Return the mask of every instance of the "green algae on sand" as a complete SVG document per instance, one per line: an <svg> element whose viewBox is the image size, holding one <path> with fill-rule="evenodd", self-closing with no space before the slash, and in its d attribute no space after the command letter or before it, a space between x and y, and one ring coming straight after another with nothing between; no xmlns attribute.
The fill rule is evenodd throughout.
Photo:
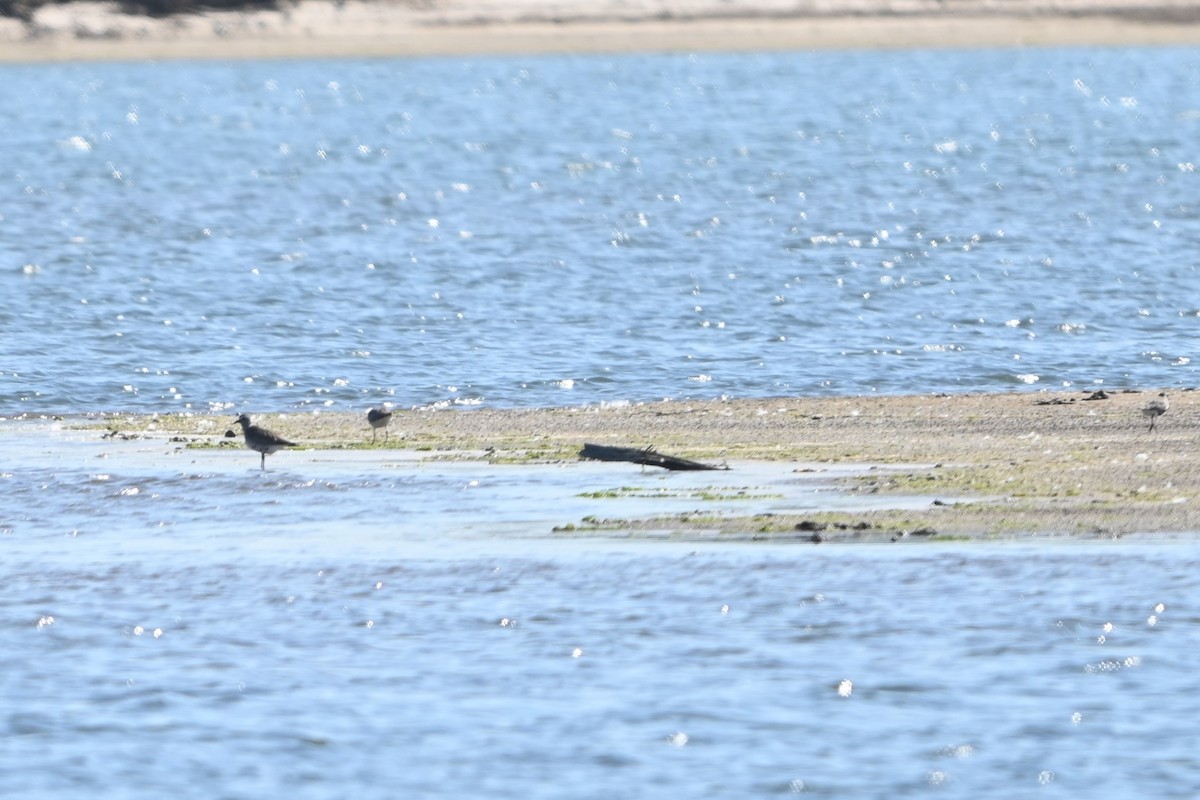
<svg viewBox="0 0 1200 800"><path fill-rule="evenodd" d="M475 459L497 464L575 462L582 442L646 447L697 460L796 462L803 467L853 465L908 466L849 475L838 480L843 489L879 498L926 498L927 506L919 511L871 510L851 518L882 534L927 529L942 537L1010 538L1031 535L1114 537L1137 532L1200 532L1200 463L1192 456L1200 422L1189 392L1174 392L1171 410L1149 434L1139 409L1154 392L1113 392L1104 399L1089 402L1083 393L1022 393L806 398L728 399L532 409L421 409L396 412L391 443L371 445L366 417L356 412L296 412L260 415L275 431L310 448L414 451L433 459ZM182 437L185 447L221 447L234 415L118 414L67 419L68 426ZM699 517L609 521L630 528L658 526L730 535L791 536L808 515L780 515L762 519L749 511L745 516Z"/></svg>

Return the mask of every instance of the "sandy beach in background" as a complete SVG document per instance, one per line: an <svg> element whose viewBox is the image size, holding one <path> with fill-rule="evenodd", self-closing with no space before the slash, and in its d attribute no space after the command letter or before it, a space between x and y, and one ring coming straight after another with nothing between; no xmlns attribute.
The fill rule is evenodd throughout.
<svg viewBox="0 0 1200 800"><path fill-rule="evenodd" d="M1115 392L1100 400L1089 394L1050 393L726 400L515 410L468 408L397 410L388 443L373 444L364 413L328 412L264 415L254 420L314 450L403 450L426 459L467 459L502 464L575 462L584 443L644 447L717 465L749 461L793 463L796 471L829 470L854 465L879 466L845 481L844 489L876 497L881 510L855 514L759 515L752 510L736 517L614 518L581 526L599 532L674 531L769 539L873 540L903 537L1004 539L1054 535L1078 538L1116 538L1132 534L1193 533L1200 530L1200 465L1193 455L1200 419L1193 393L1173 393L1170 410L1150 433L1142 409L1157 393ZM94 430L96 437L159 437L179 448L243 447L231 414L214 415L122 415L64 419L68 427ZM614 477L635 466L614 464ZM887 498L905 499L889 509Z"/></svg>
<svg viewBox="0 0 1200 800"><path fill-rule="evenodd" d="M66 61L331 57L387 57L500 54L742 51L889 48L943 48L1087 45L1192 45L1200 43L1200 5L1192 0L870 0L598 0L351 0L344 2L302 0L275 11L211 12L158 19L122 14L115 3L81 2L40 8L29 22L0 18L0 63L29 63Z"/></svg>

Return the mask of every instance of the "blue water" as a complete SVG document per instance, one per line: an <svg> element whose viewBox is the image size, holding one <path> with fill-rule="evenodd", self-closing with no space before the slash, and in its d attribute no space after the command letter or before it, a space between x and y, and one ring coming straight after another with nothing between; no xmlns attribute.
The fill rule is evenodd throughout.
<svg viewBox="0 0 1200 800"><path fill-rule="evenodd" d="M536 406L721 396L1191 386L1200 301L1196 280L1200 58L1191 50L1036 51L80 65L0 68L0 417L93 411L362 410L367 404ZM1195 797L1200 790L1194 660L1200 623L1200 552L1193 538L1003 544L770 545L665 535L603 538L558 530L591 517L675 513L797 513L905 501L837 492L830 479L855 465L736 464L727 474L661 474L618 463L515 466L429 461L398 451L289 451L271 456L267 473L248 450L189 450L160 436L128 441L11 418L0 422L0 798L438 798L805 797L833 798Z"/></svg>
<svg viewBox="0 0 1200 800"><path fill-rule="evenodd" d="M386 399L402 407L446 403L531 406L703 397L1193 385L1199 307L1196 270L1200 58L1191 49L1014 51L134 64L7 67L0 88L0 412L352 408Z"/></svg>
<svg viewBox="0 0 1200 800"><path fill-rule="evenodd" d="M126 558L6 561L0 617L0 794L25 798L291 797L332 798L374 794L442 798L780 797L1195 797L1200 781L1194 724L1200 707L1194 687L1200 554L1194 545L783 547L591 543L494 554L487 547L440 557L358 552L353 532L317 556L286 557L272 536L257 556L250 531L236 559L214 548L185 558L189 546Z"/></svg>

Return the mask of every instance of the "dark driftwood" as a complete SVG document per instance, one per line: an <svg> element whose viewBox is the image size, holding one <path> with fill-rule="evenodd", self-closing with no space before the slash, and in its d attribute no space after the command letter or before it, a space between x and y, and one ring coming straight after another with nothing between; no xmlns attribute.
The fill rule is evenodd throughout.
<svg viewBox="0 0 1200 800"><path fill-rule="evenodd" d="M729 469L725 466L715 466L659 453L648 447L644 449L593 444L585 444L580 452L581 458L605 461L620 461L659 467L670 470L716 470Z"/></svg>

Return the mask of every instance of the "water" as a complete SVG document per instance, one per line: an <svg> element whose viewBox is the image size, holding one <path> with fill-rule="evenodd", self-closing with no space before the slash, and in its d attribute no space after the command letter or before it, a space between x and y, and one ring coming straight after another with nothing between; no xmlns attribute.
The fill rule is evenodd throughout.
<svg viewBox="0 0 1200 800"><path fill-rule="evenodd" d="M845 493L831 481L856 465L736 464L726 473L671 473L598 462L500 467L478 462L438 463L397 451L289 451L273 455L265 474L251 450L189 450L162 438L122 441L44 423L6 422L0 435L0 797L129 799L167 796L336 798L381 791L395 796L524 798L641 796L990 797L1083 795L1102 785L1109 796L1193 797L1200 783L1193 667L1200 600L1200 550L1193 538L1003 545L905 541L880 545L765 544L708 537L590 535L561 528L584 519L673 513L742 514L864 508L899 500Z"/></svg>
<svg viewBox="0 0 1200 800"><path fill-rule="evenodd" d="M446 403L535 406L700 397L1193 385L1195 332L1196 140L1200 127L1197 53L1189 49L1013 51L202 63L6 67L0 97L5 135L0 143L0 412L348 408L389 400L402 407Z"/></svg>
<svg viewBox="0 0 1200 800"><path fill-rule="evenodd" d="M186 796L336 798L381 791L393 796L530 798L639 796L988 797L1087 795L1192 798L1200 782L1193 723L1200 708L1193 687L1200 555L1193 544L1050 547L784 547L585 544L492 555L486 546L442 557L359 551L352 533L319 554L288 558L271 538L260 556L151 557L5 562L0 659L0 792L18 798Z"/></svg>
<svg viewBox="0 0 1200 800"><path fill-rule="evenodd" d="M3 68L0 110L0 417L91 411L362 409L368 404L534 406L730 396L1193 385L1198 60L1192 50L1053 51L53 66ZM292 451L271 456L266 474L249 450L187 450L161 439L125 441L10 419L0 425L0 793L22 798L341 797L369 794L420 797L1029 797L1194 797L1200 787L1193 671L1200 554L1192 537L1112 543L769 545L655 535L605 538L553 530L589 517L859 509L865 501L792 464L737 464L731 472L670 475L612 463L500 467L424 461L409 453Z"/></svg>

